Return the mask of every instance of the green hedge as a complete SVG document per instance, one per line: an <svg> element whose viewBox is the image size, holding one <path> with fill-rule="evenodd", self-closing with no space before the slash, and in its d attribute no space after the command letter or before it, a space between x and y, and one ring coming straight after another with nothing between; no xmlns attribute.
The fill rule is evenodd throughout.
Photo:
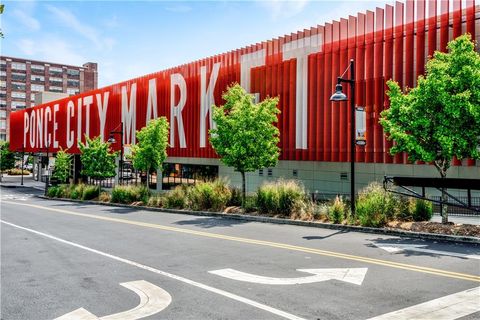
<svg viewBox="0 0 480 320"><path fill-rule="evenodd" d="M187 199L189 208L196 210L203 210L222 211L230 200L232 196L232 194L227 184L223 180L217 179L217 180L206 182L201 182L194 185L188 187L187 192Z"/></svg>
<svg viewBox="0 0 480 320"><path fill-rule="evenodd" d="M259 213L276 215L277 214L284 216L289 216L304 207L308 199L306 192L302 184L294 180L280 180L278 181L266 183L259 187L256 197L256 205Z"/></svg>

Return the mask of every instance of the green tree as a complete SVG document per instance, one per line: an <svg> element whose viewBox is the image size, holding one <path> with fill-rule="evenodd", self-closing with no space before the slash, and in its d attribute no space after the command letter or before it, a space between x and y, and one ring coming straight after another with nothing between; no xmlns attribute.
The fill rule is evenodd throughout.
<svg viewBox="0 0 480 320"><path fill-rule="evenodd" d="M86 137L86 143L79 142L79 148L81 152L80 158L82 165L82 174L83 174L94 179L103 179L115 176L115 162L116 152L111 152L110 145L108 142L103 142L99 136L93 139Z"/></svg>
<svg viewBox="0 0 480 320"><path fill-rule="evenodd" d="M4 10L4 4L0 4L0 14L3 14ZM3 38L4 36L4 35L1 29L0 30L0 38Z"/></svg>
<svg viewBox="0 0 480 320"><path fill-rule="evenodd" d="M0 170L3 170L2 171L14 168L15 164L15 154L9 150L9 142L4 141L0 141Z"/></svg>
<svg viewBox="0 0 480 320"><path fill-rule="evenodd" d="M279 129L273 124L278 121L277 116L280 112L277 106L279 98L268 98L255 105L253 95L249 94L237 83L228 88L222 97L227 102L222 106L214 106L213 119L216 123L216 128L210 129L210 142L223 163L228 166L233 167L235 171L240 172L242 177L242 203L245 203L246 188L245 183L245 172L251 172L262 168L276 166L280 152L278 145L279 139Z"/></svg>
<svg viewBox="0 0 480 320"><path fill-rule="evenodd" d="M479 159L480 153L477 148L480 142L480 56L475 50L475 44L471 40L470 35L463 35L448 43L448 53L435 52L433 58L428 61L426 67L426 76L419 76L416 87L404 93L396 82L388 81L389 92L387 91L391 104L389 109L382 112L380 122L389 138L395 142L390 151L393 155L400 152L407 152L410 161L422 161L434 163L441 177L445 178L453 157L460 159L468 158ZM442 223L448 223L447 208L442 206ZM442 189L442 201L447 201L447 194Z"/></svg>
<svg viewBox="0 0 480 320"><path fill-rule="evenodd" d="M168 145L169 125L168 120L164 117L160 117L160 118L152 120L144 127L136 133L137 142L138 143L132 146L132 157L133 165L136 169L144 171L147 173L147 186L149 182L148 178L151 169L154 168L156 169L161 168L163 163L167 156L166 149Z"/></svg>
<svg viewBox="0 0 480 320"><path fill-rule="evenodd" d="M62 149L57 152L56 157L54 170L53 175L54 178L58 179L61 183L65 183L69 177L70 176L71 162L71 155L66 152L66 151Z"/></svg>

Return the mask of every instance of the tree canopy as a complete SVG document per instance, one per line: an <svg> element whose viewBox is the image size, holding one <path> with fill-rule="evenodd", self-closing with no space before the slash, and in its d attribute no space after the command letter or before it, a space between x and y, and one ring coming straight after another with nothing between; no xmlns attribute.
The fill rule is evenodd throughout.
<svg viewBox="0 0 480 320"><path fill-rule="evenodd" d="M0 170L7 170L13 168L15 165L15 154L9 150L9 142L4 141L0 141Z"/></svg>
<svg viewBox="0 0 480 320"><path fill-rule="evenodd" d="M254 96L248 93L237 83L228 88L222 97L225 101L224 106L213 106L213 119L216 123L216 128L210 130L210 142L224 164L231 167L242 174L242 190L245 198L245 172L251 172L262 168L275 166L281 150L278 146L280 132L274 124L278 121L277 116L280 112L277 106L279 98L267 98L259 103L254 103Z"/></svg>
<svg viewBox="0 0 480 320"><path fill-rule="evenodd" d="M109 143L102 141L100 136L93 139L86 137L86 143L79 142L79 148L81 152L80 158L82 165L82 174L95 179L102 179L115 176L115 161L116 153L111 151Z"/></svg>
<svg viewBox="0 0 480 320"><path fill-rule="evenodd" d="M419 76L416 87L408 90L404 94L396 81L388 81L389 92L387 91L391 103L390 108L382 112L380 121L389 139L395 142L390 151L394 154L401 152L408 152L409 160L414 161L418 160L433 163L444 178L454 156L460 159L468 158L479 159L480 154L477 148L480 142L480 56L475 50L475 44L471 40L470 35L463 35L448 43L448 53L436 52L426 65L426 76Z"/></svg>
<svg viewBox="0 0 480 320"><path fill-rule="evenodd" d="M150 120L148 124L136 133L137 142L138 143L132 146L132 154L133 166L137 169L144 171L148 174L151 168L161 168L163 163L167 156L166 149L168 145L169 125L168 121L164 116L157 119Z"/></svg>
<svg viewBox="0 0 480 320"><path fill-rule="evenodd" d="M66 151L62 149L57 152L56 156L55 165L53 173L53 177L57 178L61 183L65 183L69 177L70 176L71 162L71 155L66 152Z"/></svg>

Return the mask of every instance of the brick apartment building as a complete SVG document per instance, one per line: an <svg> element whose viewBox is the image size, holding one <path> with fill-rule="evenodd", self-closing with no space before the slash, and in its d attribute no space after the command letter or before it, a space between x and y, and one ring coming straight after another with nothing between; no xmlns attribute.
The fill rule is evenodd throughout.
<svg viewBox="0 0 480 320"><path fill-rule="evenodd" d="M31 107L35 104L35 93L42 92L46 92L63 93L68 95L72 95L98 88L97 63L88 62L81 66L76 66L4 56L0 56L0 140L9 140L9 120L11 112Z"/></svg>

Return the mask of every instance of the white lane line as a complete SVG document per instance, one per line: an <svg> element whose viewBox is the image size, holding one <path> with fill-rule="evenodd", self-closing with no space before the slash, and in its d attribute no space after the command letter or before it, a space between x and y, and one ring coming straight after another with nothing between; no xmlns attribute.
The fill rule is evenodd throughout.
<svg viewBox="0 0 480 320"><path fill-rule="evenodd" d="M427 302L403 309L375 317L367 320L387 320L420 319L451 320L460 318L476 312L480 312L480 287L474 288L436 299Z"/></svg>
<svg viewBox="0 0 480 320"><path fill-rule="evenodd" d="M286 312L260 303L234 294L229 292L206 285L183 277L179 276L151 267L123 258L98 250L88 247L66 240L54 236L21 226L2 220L0 220L1 223L39 235L69 245L94 253L140 268L158 274L177 280L182 282L223 296L246 304L271 313L290 320L306 320L302 318Z"/></svg>
<svg viewBox="0 0 480 320"><path fill-rule="evenodd" d="M324 269L297 269L297 271L313 274L312 276L292 278L281 278L261 276L243 272L234 269L229 268L217 270L209 271L209 273L239 281L261 284L274 285L287 285L308 284L318 282L328 281L333 279L359 285L361 285L363 281L368 268L346 268Z"/></svg>

